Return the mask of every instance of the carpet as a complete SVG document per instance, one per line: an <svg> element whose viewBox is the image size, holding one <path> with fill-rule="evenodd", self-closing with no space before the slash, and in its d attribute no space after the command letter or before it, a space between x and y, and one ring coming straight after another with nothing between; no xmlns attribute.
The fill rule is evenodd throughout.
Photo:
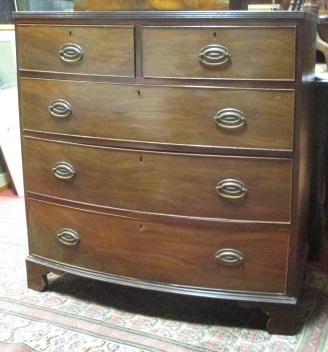
<svg viewBox="0 0 328 352"><path fill-rule="evenodd" d="M28 352L32 351L27 347L22 345L17 344L3 343L0 342L0 351L3 352Z"/></svg>
<svg viewBox="0 0 328 352"><path fill-rule="evenodd" d="M266 317L262 312L239 307L236 303L196 297L183 296L123 287L66 274L62 276L49 275L50 290L40 293L27 289L24 259L27 254L26 230L24 220L23 202L20 209L15 205L14 217L0 218L0 352L7 352L141 352L188 352L192 351L211 352L328 352L328 273L326 268L314 263L309 263L301 294L296 320L301 332L294 336L269 335L265 330Z"/></svg>

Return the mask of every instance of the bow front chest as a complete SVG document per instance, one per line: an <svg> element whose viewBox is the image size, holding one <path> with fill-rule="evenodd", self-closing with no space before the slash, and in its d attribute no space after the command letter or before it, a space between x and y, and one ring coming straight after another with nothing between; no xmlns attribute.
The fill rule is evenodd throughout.
<svg viewBox="0 0 328 352"><path fill-rule="evenodd" d="M126 12L18 13L16 19L23 157L29 244L27 263L28 287L37 290L45 289L47 272L66 272L119 284L168 292L234 300L249 307L259 307L269 315L268 330L274 333L292 333L299 284L302 277L307 253L307 216L309 185L309 119L311 111L311 82L313 78L316 17L304 12L185 12Z"/></svg>

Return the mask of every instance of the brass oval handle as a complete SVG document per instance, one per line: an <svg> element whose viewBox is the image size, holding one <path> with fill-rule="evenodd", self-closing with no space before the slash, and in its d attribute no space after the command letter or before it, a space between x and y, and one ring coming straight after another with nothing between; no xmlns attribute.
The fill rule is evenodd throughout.
<svg viewBox="0 0 328 352"><path fill-rule="evenodd" d="M52 116L60 118L66 118L71 115L72 111L72 109L70 103L66 101L61 99L57 99L52 102L48 108L49 111Z"/></svg>
<svg viewBox="0 0 328 352"><path fill-rule="evenodd" d="M241 264L245 261L244 260L243 254L239 251L234 249L223 249L216 252L215 257L219 264L227 266L236 266Z"/></svg>
<svg viewBox="0 0 328 352"><path fill-rule="evenodd" d="M230 179L226 179L221 181L217 184L216 189L219 195L225 198L235 199L239 199L244 197L247 193L247 189L244 183L238 180Z"/></svg>
<svg viewBox="0 0 328 352"><path fill-rule="evenodd" d="M72 179L75 175L75 170L73 166L68 163L64 162L59 162L55 164L52 169L54 176L62 180L67 180Z"/></svg>
<svg viewBox="0 0 328 352"><path fill-rule="evenodd" d="M61 60L67 63L75 63L80 61L83 57L83 51L81 47L79 45L70 43L68 44L66 44L60 49L59 54Z"/></svg>
<svg viewBox="0 0 328 352"><path fill-rule="evenodd" d="M65 228L63 228L58 232L57 237L60 242L68 246L74 246L78 244L80 240L78 233L71 229Z"/></svg>
<svg viewBox="0 0 328 352"><path fill-rule="evenodd" d="M206 65L213 66L218 66L226 64L231 58L231 54L229 50L225 47L221 45L213 44L214 45L209 45L201 49L199 56L201 62Z"/></svg>
<svg viewBox="0 0 328 352"><path fill-rule="evenodd" d="M227 109L220 110L214 117L214 119L217 125L222 128L227 129L237 129L242 127L246 125L247 120L245 115L244 114L244 113L239 110L231 108L225 108Z"/></svg>

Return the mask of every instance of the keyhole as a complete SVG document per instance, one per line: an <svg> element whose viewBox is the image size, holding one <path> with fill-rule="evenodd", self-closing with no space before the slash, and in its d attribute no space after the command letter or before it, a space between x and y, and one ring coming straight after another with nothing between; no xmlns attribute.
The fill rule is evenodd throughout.
<svg viewBox="0 0 328 352"><path fill-rule="evenodd" d="M139 99L141 96L141 91L139 90L137 90L137 95Z"/></svg>
<svg viewBox="0 0 328 352"><path fill-rule="evenodd" d="M72 31L70 29L68 33L69 37L73 36L72 35Z"/></svg>
<svg viewBox="0 0 328 352"><path fill-rule="evenodd" d="M140 156L140 163L143 163L143 156Z"/></svg>
<svg viewBox="0 0 328 352"><path fill-rule="evenodd" d="M145 225L141 224L139 226L139 231L143 231L144 230L144 226Z"/></svg>
<svg viewBox="0 0 328 352"><path fill-rule="evenodd" d="M214 31L213 33L213 37L216 38L217 38L218 33L216 32L218 31Z"/></svg>

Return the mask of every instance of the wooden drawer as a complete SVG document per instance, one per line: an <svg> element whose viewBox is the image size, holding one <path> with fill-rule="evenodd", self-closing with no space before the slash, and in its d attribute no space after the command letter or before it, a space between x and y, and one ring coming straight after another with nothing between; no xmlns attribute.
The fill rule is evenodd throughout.
<svg viewBox="0 0 328 352"><path fill-rule="evenodd" d="M295 27L289 27L231 26L220 27L143 27L142 37L143 41L143 77L181 78L239 79L258 80L294 80L295 76Z"/></svg>
<svg viewBox="0 0 328 352"><path fill-rule="evenodd" d="M134 77L134 26L66 26L17 25L18 55L18 63L20 69L37 71L69 73L95 75L122 76Z"/></svg>
<svg viewBox="0 0 328 352"><path fill-rule="evenodd" d="M208 288L271 293L285 293L288 244L288 232L282 230L270 231L249 229L246 225L237 224L226 226L183 226L175 224L156 223L135 219L116 217L69 208L32 200L28 200L29 216L29 241L31 254L82 268L149 282ZM237 256L235 265L228 265L221 259L225 249L228 254L233 250L234 255L243 256L240 261ZM215 258L220 255L221 261Z"/></svg>
<svg viewBox="0 0 328 352"><path fill-rule="evenodd" d="M292 159L254 158L231 157L190 154L149 152L143 151L108 148L39 140L24 137L24 146L26 190L51 196L116 208L149 213L164 214L187 217L214 218L278 222L290 222ZM53 174L54 167L57 177Z"/></svg>
<svg viewBox="0 0 328 352"><path fill-rule="evenodd" d="M23 122L23 128L28 130L97 137L114 140L167 144L173 146L182 145L191 146L224 147L287 150L293 150L294 90L203 88L140 86L98 83L29 79L21 79L21 98Z"/></svg>

